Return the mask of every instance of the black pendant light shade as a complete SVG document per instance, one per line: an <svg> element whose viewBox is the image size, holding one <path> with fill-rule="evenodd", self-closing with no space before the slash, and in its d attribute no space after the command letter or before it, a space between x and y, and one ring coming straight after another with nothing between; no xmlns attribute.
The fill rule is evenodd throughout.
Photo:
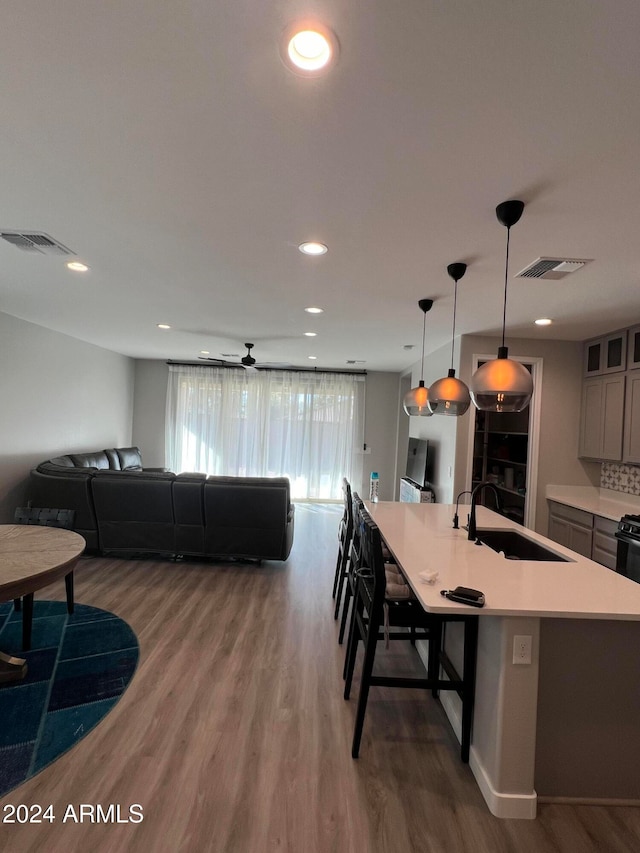
<svg viewBox="0 0 640 853"><path fill-rule="evenodd" d="M510 228L519 221L524 209L524 202L517 200L510 200L497 205L496 212L497 220L507 228L502 334L502 344L498 350L497 358L487 362L476 371L471 380L469 387L471 398L476 408L483 411L506 412L520 412L529 404L533 391L533 381L530 373L521 363L508 358L508 349L505 344L506 305L508 277Z"/></svg>
<svg viewBox="0 0 640 853"><path fill-rule="evenodd" d="M447 265L447 272L454 281L454 298L453 321L451 355L451 366L446 377L438 380L432 384L429 390L428 406L433 414L456 416L463 415L468 410L471 400L469 390L464 382L456 378L454 366L455 324L457 296L457 284L466 272L467 265L460 262Z"/></svg>
<svg viewBox="0 0 640 853"><path fill-rule="evenodd" d="M429 389L425 388L424 377L424 351L426 319L426 314L431 308L434 300L427 298L419 300L418 304L424 315L423 322L422 350L421 373L421 377L418 386L409 390L404 396L403 407L407 415L427 417L433 415L428 405L429 395Z"/></svg>

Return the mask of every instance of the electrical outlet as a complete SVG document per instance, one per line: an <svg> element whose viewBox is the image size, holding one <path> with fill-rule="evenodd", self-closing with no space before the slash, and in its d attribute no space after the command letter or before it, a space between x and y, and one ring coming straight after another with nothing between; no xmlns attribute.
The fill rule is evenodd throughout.
<svg viewBox="0 0 640 853"><path fill-rule="evenodd" d="M513 641L513 664L531 664L532 660L532 637L529 635L515 635Z"/></svg>

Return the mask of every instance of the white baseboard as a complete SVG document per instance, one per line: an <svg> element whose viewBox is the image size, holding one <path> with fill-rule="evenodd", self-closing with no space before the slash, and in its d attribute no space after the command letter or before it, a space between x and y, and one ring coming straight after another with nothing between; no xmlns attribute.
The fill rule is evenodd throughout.
<svg viewBox="0 0 640 853"><path fill-rule="evenodd" d="M500 818L536 819L537 803L538 798L535 790L528 794L520 794L500 792L495 790L477 753L472 744L470 750L469 765L487 805L493 815ZM460 704L454 700L455 693L446 691L440 691L440 700L443 708L458 740L461 741L461 727ZM416 648L426 667L428 643L422 641L417 641Z"/></svg>
<svg viewBox="0 0 640 853"><path fill-rule="evenodd" d="M500 818L529 819L535 819L537 811L537 793L533 791L529 794L506 793L495 790L477 753L472 744L470 750L469 765L487 805L493 815ZM459 741L461 740L461 720L458 705L452 700L455 694L443 691L440 695L441 703Z"/></svg>

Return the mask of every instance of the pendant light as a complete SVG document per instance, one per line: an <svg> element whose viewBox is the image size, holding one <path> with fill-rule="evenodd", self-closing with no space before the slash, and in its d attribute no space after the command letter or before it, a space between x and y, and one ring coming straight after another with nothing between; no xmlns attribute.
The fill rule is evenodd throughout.
<svg viewBox="0 0 640 853"><path fill-rule="evenodd" d="M517 200L510 200L497 205L496 212L499 222L507 228L507 232L502 337L502 344L498 350L497 358L487 362L476 371L471 380L469 388L472 400L477 409L484 411L505 412L521 412L529 404L533 391L533 381L530 373L521 363L508 358L508 349L505 345L506 304L508 276L510 228L519 221L524 209L524 202Z"/></svg>
<svg viewBox="0 0 640 853"><path fill-rule="evenodd" d="M464 275L467 268L466 264L460 262L448 265L447 272L454 281L454 298L451 355L451 366L446 377L438 380L432 384L429 390L428 406L433 414L437 414L453 416L459 416L465 414L471 403L469 390L465 383L455 377L454 360L455 326L457 299L457 283Z"/></svg>
<svg viewBox="0 0 640 853"><path fill-rule="evenodd" d="M424 298L419 300L418 304L424 315L423 320L422 350L421 373L419 384L416 388L413 388L405 394L403 402L403 408L407 415L420 416L427 417L433 415L428 406L429 390L425 387L424 378L424 357L426 314L431 308L433 304L433 299Z"/></svg>

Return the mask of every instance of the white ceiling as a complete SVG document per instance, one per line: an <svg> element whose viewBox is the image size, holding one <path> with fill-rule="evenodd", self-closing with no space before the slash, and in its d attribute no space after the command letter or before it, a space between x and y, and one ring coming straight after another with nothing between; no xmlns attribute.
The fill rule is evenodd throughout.
<svg viewBox="0 0 640 853"><path fill-rule="evenodd" d="M0 310L135 358L197 359L200 350L244 354L243 341L255 342L257 359L320 367L345 367L347 359L363 359L368 370L402 370L419 359L423 317L416 302L424 296L437 300L426 321L428 351L450 340L453 288L445 266L460 259L470 265L458 288L458 333L497 333L501 322L506 231L495 219L496 204L517 197L527 202L523 217L511 233L511 270L514 274L540 256L594 258L592 264L560 282L510 279L506 336L581 339L640 321L640 130L639 63L640 3L542 0L406 0L347 3L342 0L173 0L24 0L3 5L0 32L0 163L0 229L31 229L47 233L73 250L92 267L86 275L69 273L61 258L24 253L0 239ZM339 62L325 75L311 80L291 73L279 58L279 35L291 22L311 15L333 28L341 44ZM312 238L329 244L325 257L308 258L296 251L298 243ZM532 325L534 318L547 315L556 322L545 330ZM313 303L326 310L314 319L302 310Z"/></svg>

